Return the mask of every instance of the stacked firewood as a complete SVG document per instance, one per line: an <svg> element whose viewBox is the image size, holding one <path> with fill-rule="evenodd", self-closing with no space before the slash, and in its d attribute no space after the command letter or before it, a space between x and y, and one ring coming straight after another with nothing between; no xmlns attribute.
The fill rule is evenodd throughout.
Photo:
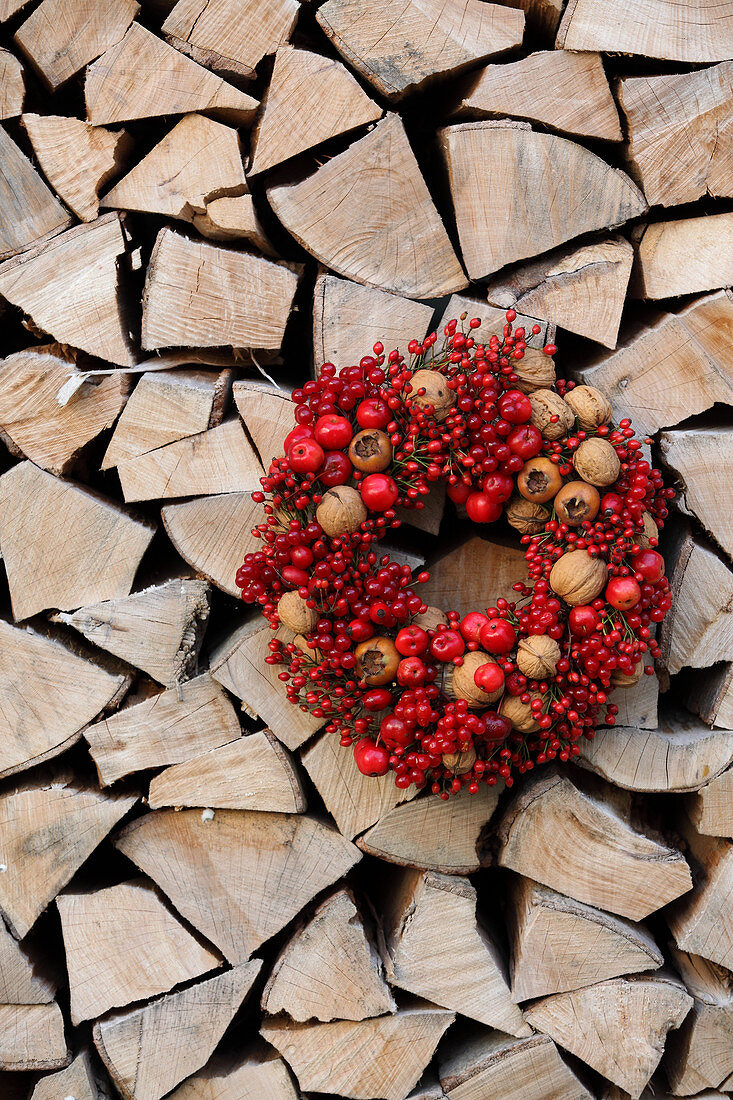
<svg viewBox="0 0 733 1100"><path fill-rule="evenodd" d="M363 1100L612 1100L733 1093L733 602L730 421L733 379L733 3L729 0L506 0L0 0L0 573L0 1097L10 1100L294 1100L325 1095ZM616 698L619 719L585 743L578 766L539 770L511 791L487 787L443 801L364 776L319 720L289 705L268 654L269 627L240 603L234 577L259 516L251 496L293 422L289 392L325 360L348 367L381 340L389 351L462 315L482 318L481 337L501 331L507 307L540 327L533 345L558 342L558 369L597 386L653 445L679 491L677 514L662 538L676 604L661 633L664 667ZM425 602L464 612L488 606L524 575L523 553L508 528L472 529L437 492L390 552L431 575Z"/></svg>

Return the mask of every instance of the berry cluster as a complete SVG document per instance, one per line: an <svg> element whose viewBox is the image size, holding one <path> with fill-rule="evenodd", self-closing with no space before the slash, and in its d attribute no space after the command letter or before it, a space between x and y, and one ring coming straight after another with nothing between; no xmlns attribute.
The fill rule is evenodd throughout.
<svg viewBox="0 0 733 1100"><path fill-rule="evenodd" d="M408 345L409 361L378 343L359 365L341 369L325 363L318 377L293 393L296 426L285 439L285 456L274 459L256 497L266 516L253 532L263 548L247 555L235 578L245 601L258 603L273 629L284 628L270 643L269 664L278 665L290 701L326 721L326 729L352 750L359 770L374 777L393 771L398 788L429 786L444 799L466 786L472 793L545 762L578 755L580 737L592 738L600 720L612 725L618 708L607 700L612 689L636 683L659 652L652 632L672 603L662 557L655 548L672 493L646 459L627 419L613 426L611 407L599 390L561 380L552 386L554 345L531 349L511 309L502 333L481 344L473 338L481 320L471 319L465 332L451 320L439 348L436 333ZM513 585L516 598L464 616L425 605L418 588L428 577L379 553L378 542L401 523L397 509L422 509L433 483L445 481L449 498L476 523L493 523L504 514L525 545L528 579Z"/></svg>

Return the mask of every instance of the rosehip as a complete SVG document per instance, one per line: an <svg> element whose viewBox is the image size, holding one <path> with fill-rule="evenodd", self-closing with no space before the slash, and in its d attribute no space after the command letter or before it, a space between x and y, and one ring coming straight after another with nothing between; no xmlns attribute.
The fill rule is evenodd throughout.
<svg viewBox="0 0 733 1100"><path fill-rule="evenodd" d="M507 620L499 618L490 619L480 630L479 638L482 648L486 651L493 654L506 654L511 650L516 640L516 633L513 627Z"/></svg>
<svg viewBox="0 0 733 1100"><path fill-rule="evenodd" d="M637 605L641 597L641 590L638 584L632 577L614 577L607 584L605 593L606 601L618 610L628 610Z"/></svg>
<svg viewBox="0 0 733 1100"><path fill-rule="evenodd" d="M624 506L623 498L617 493L610 492L605 494L601 499L600 506L600 510L601 514L611 514L616 515L620 514Z"/></svg>
<svg viewBox="0 0 733 1100"><path fill-rule="evenodd" d="M361 701L365 709L369 711L376 711L383 710L392 703L392 693L384 688L373 688L365 693Z"/></svg>
<svg viewBox="0 0 733 1100"><path fill-rule="evenodd" d="M354 745L354 757L357 768L363 774L370 777L377 777L386 775L389 769L389 752L384 746L378 745L370 738L362 738Z"/></svg>

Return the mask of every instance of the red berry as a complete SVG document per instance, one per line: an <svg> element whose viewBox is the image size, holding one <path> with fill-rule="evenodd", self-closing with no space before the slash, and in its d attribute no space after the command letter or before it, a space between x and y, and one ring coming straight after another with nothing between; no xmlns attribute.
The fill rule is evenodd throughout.
<svg viewBox="0 0 733 1100"><path fill-rule="evenodd" d="M481 630L489 621L487 616L479 612L470 612L460 621L460 632L467 641L478 642Z"/></svg>
<svg viewBox="0 0 733 1100"><path fill-rule="evenodd" d="M474 682L479 688L488 694L491 694L503 688L505 677L504 673L498 665L492 662L487 662L477 668L474 674Z"/></svg>
<svg viewBox="0 0 733 1100"><path fill-rule="evenodd" d="M314 426L314 435L316 440L322 447L337 450L345 448L352 439L353 431L350 421L345 417L332 414L326 414L318 418Z"/></svg>
<svg viewBox="0 0 733 1100"><path fill-rule="evenodd" d="M297 473L314 473L321 467L324 457L323 449L314 439L304 438L293 443L287 453L289 463L293 471Z"/></svg>
<svg viewBox="0 0 733 1100"><path fill-rule="evenodd" d="M461 481L453 485L449 484L446 491L449 498L456 504L465 504L468 498L473 491L472 486Z"/></svg>
<svg viewBox="0 0 733 1100"><path fill-rule="evenodd" d="M619 610L628 610L636 606L641 598L641 590L638 584L632 577L614 577L608 582L605 592L606 599L610 605Z"/></svg>
<svg viewBox="0 0 733 1100"><path fill-rule="evenodd" d="M529 398L519 390L509 390L504 393L499 400L498 407L502 418L510 423L519 424L526 423L532 415L532 407Z"/></svg>
<svg viewBox="0 0 733 1100"><path fill-rule="evenodd" d="M358 406L356 412L357 423L363 428L374 428L381 429L385 428L392 418L392 413L388 405L383 401L377 398L369 398L361 402Z"/></svg>
<svg viewBox="0 0 733 1100"><path fill-rule="evenodd" d="M588 605L579 605L571 609L568 620L570 630L575 636L582 637L586 637L592 634L599 628L601 620L596 610L592 607Z"/></svg>
<svg viewBox="0 0 733 1100"><path fill-rule="evenodd" d="M506 438L506 442L514 454L526 461L540 453L543 443L543 438L540 431L530 423L512 430Z"/></svg>
<svg viewBox="0 0 733 1100"><path fill-rule="evenodd" d="M488 523L496 521L502 514L503 509L501 504L490 498L483 493L472 492L466 502L466 509L469 519L477 523Z"/></svg>
<svg viewBox="0 0 733 1100"><path fill-rule="evenodd" d="M429 638L427 632L417 625L411 625L400 630L395 639L395 645L399 653L404 656L419 656L427 651L429 644Z"/></svg>
<svg viewBox="0 0 733 1100"><path fill-rule="evenodd" d="M652 584L658 582L664 574L665 570L665 563L661 554L651 549L645 549L631 559L632 567L636 573L641 574L644 579Z"/></svg>
<svg viewBox="0 0 733 1100"><path fill-rule="evenodd" d="M494 654L506 654L512 649L516 640L516 633L513 627L507 620L499 618L490 619L480 630L479 638L482 648L487 652Z"/></svg>
<svg viewBox="0 0 733 1100"><path fill-rule="evenodd" d="M361 738L354 747L354 757L358 770L366 776L375 777L386 775L389 769L389 752L384 746L378 745L370 738Z"/></svg>
<svg viewBox="0 0 733 1100"><path fill-rule="evenodd" d="M430 645L430 654L442 662L448 662L462 655L465 651L465 644L462 637L457 631L448 629L436 634L433 638Z"/></svg>
<svg viewBox="0 0 733 1100"><path fill-rule="evenodd" d="M395 504L400 494L396 482L389 476L382 473L375 473L369 475L362 480L359 487L363 502L369 510L383 513Z"/></svg>
<svg viewBox="0 0 733 1100"><path fill-rule="evenodd" d="M361 700L365 709L369 711L377 711L382 710L389 706L392 702L392 693L385 688L374 688L365 693Z"/></svg>
<svg viewBox="0 0 733 1100"><path fill-rule="evenodd" d="M509 499L512 494L514 486L512 478L503 474L491 473L484 479L483 486L483 493L489 497L493 502L503 503Z"/></svg>
<svg viewBox="0 0 733 1100"><path fill-rule="evenodd" d="M352 473L352 466L347 456L340 451L329 451L325 454L323 464L318 472L318 480L328 488L344 484L348 481Z"/></svg>

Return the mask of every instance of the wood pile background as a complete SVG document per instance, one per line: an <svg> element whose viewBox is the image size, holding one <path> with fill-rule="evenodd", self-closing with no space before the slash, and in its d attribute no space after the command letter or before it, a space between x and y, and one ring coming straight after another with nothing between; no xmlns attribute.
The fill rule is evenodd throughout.
<svg viewBox="0 0 733 1100"><path fill-rule="evenodd" d="M0 1096L5 1100L160 1100L288 1100L325 1095L372 1100L612 1100L733 1093L733 467L730 443L733 331L733 2L720 0L513 0L512 6L450 0L0 0L0 554ZM677 603L662 632L665 668L622 697L619 722L585 745L580 767L542 771L512 792L409 800L386 780L360 778L348 753L285 700L274 671L263 663L269 631L236 600L235 569L251 543L252 491L292 421L286 392L325 359L349 366L381 339L389 351L465 310L496 332L508 306L542 322L540 345L558 332L559 369L593 382L646 433L681 493L664 545ZM478 532L460 524L437 495L417 528L405 527L397 550L432 567L429 601L464 610L485 607L521 575L522 555L506 529Z"/></svg>

